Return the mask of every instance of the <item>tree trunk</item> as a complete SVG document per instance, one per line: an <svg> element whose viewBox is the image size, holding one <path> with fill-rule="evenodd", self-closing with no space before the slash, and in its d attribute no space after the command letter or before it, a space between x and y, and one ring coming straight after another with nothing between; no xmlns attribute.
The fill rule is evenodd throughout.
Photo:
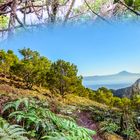
<svg viewBox="0 0 140 140"><path fill-rule="evenodd" d="M17 8L18 0L13 0L12 4L11 5L11 11L12 11L10 15L9 27L7 28L9 28L9 32L8 35L9 35L13 34L15 25L16 21L15 23L16 16L16 12Z"/></svg>
<svg viewBox="0 0 140 140"><path fill-rule="evenodd" d="M58 0L53 0L52 4L51 5L51 9L52 11L50 19L51 17L51 23L55 23L56 21L56 17L58 10L59 3Z"/></svg>

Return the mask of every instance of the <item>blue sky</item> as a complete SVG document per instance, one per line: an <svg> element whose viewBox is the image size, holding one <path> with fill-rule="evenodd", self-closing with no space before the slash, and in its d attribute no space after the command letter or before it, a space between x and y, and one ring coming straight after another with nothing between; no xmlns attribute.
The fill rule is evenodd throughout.
<svg viewBox="0 0 140 140"><path fill-rule="evenodd" d="M18 48L28 47L32 49L40 52L40 54L45 56L54 61L58 59L63 59L71 62L77 65L79 70L79 74L84 75L100 75L116 73L125 70L132 72L140 72L140 30L139 25L132 24L116 25L111 26L107 25L99 25L93 26L95 25L84 27L85 26L79 27L59 27L54 29L50 28L41 28L34 31L35 32L29 31L19 31L10 39L5 40L4 42L0 42L0 48L5 50L9 49L13 49L17 53Z"/></svg>

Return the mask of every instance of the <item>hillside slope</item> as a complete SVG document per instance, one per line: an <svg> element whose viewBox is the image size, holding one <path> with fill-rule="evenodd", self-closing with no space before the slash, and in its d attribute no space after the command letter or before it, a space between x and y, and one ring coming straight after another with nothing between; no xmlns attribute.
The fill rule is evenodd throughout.
<svg viewBox="0 0 140 140"><path fill-rule="evenodd" d="M2 114L2 109L5 103L21 98L34 98L41 101L45 101L49 106L50 110L59 115L60 116L62 115L71 117L75 119L79 125L92 130L95 130L97 134L92 138L95 140L104 140L104 135L100 133L99 123L95 121L94 120L92 117L94 113L91 112L95 110L95 111L100 110L99 114L98 113L95 115L99 115L100 113L104 112L105 115L110 109L108 106L104 105L94 101L92 101L83 97L79 97L75 95L67 95L64 99L60 96L59 95L51 96L49 90L44 89L42 88L38 88L38 90L31 90L13 87L6 84L0 84L0 111ZM115 113L118 110L115 108L111 110ZM106 140L110 140L112 139L108 139Z"/></svg>
<svg viewBox="0 0 140 140"><path fill-rule="evenodd" d="M3 107L8 103L12 101L12 102L16 100L27 98L31 101L34 100L40 104L42 104L42 103L53 113L60 119L63 118L70 120L74 120L78 126L92 130L96 131L96 135L92 135L92 139L95 140L123 140L123 136L125 139L125 137L121 132L119 127L117 127L121 124L119 123L123 115L121 110L112 106L109 106L103 103L100 103L94 100L91 100L85 97L81 97L76 95L77 94L68 94L63 97L59 94L55 93L52 94L49 89L40 87L34 86L30 89L24 88L24 82L20 85L17 87L16 84L19 81L12 78L12 80L8 75L7 77L3 77L2 80L3 81L0 85L0 111L1 117L3 117L8 120L7 115L3 114ZM11 124L16 120L12 120L10 124ZM38 139L34 137L35 139L33 140L38 140ZM139 140L139 136L138 138L135 140ZM75 140L77 139L69 139L71 140ZM12 84L11 86L11 82L15 84ZM85 138L84 140L89 140ZM79 139L77 140L82 140L83 139ZM67 127L67 125L64 126Z"/></svg>
<svg viewBox="0 0 140 140"><path fill-rule="evenodd" d="M115 96L123 97L127 97L130 98L134 96L135 95L139 95L140 93L140 79L139 79L133 84L131 84L133 85L129 87L116 90L113 91Z"/></svg>

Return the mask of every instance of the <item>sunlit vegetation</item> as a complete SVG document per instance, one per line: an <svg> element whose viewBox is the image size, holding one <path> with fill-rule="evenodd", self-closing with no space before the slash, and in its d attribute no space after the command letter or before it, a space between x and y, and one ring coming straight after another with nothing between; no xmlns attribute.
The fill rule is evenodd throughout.
<svg viewBox="0 0 140 140"><path fill-rule="evenodd" d="M95 134L95 132L82 127L78 126L74 120L66 119L61 116L62 117L60 117L49 110L48 106L42 102L39 101L34 99L23 98L18 100L6 103L3 109L3 116L8 115L7 119L9 122L18 124L18 126L16 125L11 125L11 126L3 121L3 124L2 129L4 127L10 131L9 136L10 137L17 136L21 137L21 140L32 138L48 140L58 139L71 140L76 140L80 139L91 140L91 136ZM5 134L3 134L3 139L7 137L9 137ZM23 137L22 134L26 134L26 138ZM1 137L1 132L0 135ZM18 135L15 134L17 133Z"/></svg>
<svg viewBox="0 0 140 140"><path fill-rule="evenodd" d="M0 28L1 30L7 28L8 24L8 19L10 19L6 16L2 16L4 15L0 16Z"/></svg>
<svg viewBox="0 0 140 140"><path fill-rule="evenodd" d="M1 105L0 108L1 112L0 127L0 138L3 139L12 140L15 135L17 137L13 139L30 139L41 140L39 139L50 140L58 139L71 140L91 140L93 135L95 134L95 131L82 127L77 124L77 113L82 112L88 112L91 117L93 121L97 123L99 127L98 135L104 136L104 134L111 135L119 135L119 136L129 140L140 140L140 129L139 124L137 118L139 117L140 113L139 109L140 105L140 98L139 93L135 93L130 99L126 97L122 98L116 97L113 95L112 91L104 87L100 88L96 91L85 87L82 84L82 76L77 75L78 71L77 66L69 62L62 60L58 60L54 62L45 57L40 55L37 51L34 51L28 48L24 48L19 50L20 58L11 50L5 51L0 49L0 83L1 81L0 90L0 100ZM4 130L9 129L6 131Z"/></svg>

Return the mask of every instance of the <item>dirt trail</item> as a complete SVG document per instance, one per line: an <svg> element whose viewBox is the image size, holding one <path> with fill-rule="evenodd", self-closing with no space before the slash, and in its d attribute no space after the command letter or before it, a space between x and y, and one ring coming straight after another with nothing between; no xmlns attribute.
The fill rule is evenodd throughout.
<svg viewBox="0 0 140 140"><path fill-rule="evenodd" d="M89 129L94 130L97 132L98 132L98 128L97 122L96 124L91 117L91 114L88 112L79 112L81 113L77 113L78 118L77 121L77 122L79 125ZM99 135L98 133L94 136L93 135L93 140L103 140Z"/></svg>

